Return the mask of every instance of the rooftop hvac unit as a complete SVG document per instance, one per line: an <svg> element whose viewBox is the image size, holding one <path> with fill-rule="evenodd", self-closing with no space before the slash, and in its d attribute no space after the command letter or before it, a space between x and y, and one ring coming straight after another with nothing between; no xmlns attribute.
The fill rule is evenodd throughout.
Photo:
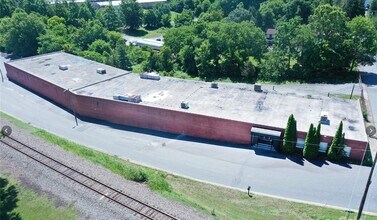
<svg viewBox="0 0 377 220"><path fill-rule="evenodd" d="M217 90L218 86L218 83L214 82L211 83L211 88L216 88Z"/></svg>
<svg viewBox="0 0 377 220"><path fill-rule="evenodd" d="M141 97L140 95L126 94L124 95L119 95L113 96L114 100L127 101L127 102L140 103L141 101Z"/></svg>
<svg viewBox="0 0 377 220"><path fill-rule="evenodd" d="M99 74L106 74L106 70L102 68L99 68L95 71Z"/></svg>
<svg viewBox="0 0 377 220"><path fill-rule="evenodd" d="M67 68L70 66L66 65L59 65L59 69L64 71L69 69Z"/></svg>
<svg viewBox="0 0 377 220"><path fill-rule="evenodd" d="M326 112L321 112L320 123L323 124L328 124L328 113Z"/></svg>
<svg viewBox="0 0 377 220"><path fill-rule="evenodd" d="M263 91L262 90L261 84L254 84L254 91L259 92Z"/></svg>
<svg viewBox="0 0 377 220"><path fill-rule="evenodd" d="M153 72L147 73L149 72L145 72L141 74L140 73L140 78L143 79L149 79L156 80L160 80L160 78L159 74L155 73L157 72Z"/></svg>
<svg viewBox="0 0 377 220"><path fill-rule="evenodd" d="M181 108L184 109L188 109L189 107L189 103L185 101L182 101L181 104Z"/></svg>

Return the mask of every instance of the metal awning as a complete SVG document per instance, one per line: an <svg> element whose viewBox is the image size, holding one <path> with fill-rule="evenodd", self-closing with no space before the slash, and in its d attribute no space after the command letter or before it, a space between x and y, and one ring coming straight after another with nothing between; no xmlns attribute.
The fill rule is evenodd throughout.
<svg viewBox="0 0 377 220"><path fill-rule="evenodd" d="M275 137L280 138L282 132L280 131L273 130L260 128L254 127L251 128L251 133L253 134L257 134L265 136Z"/></svg>

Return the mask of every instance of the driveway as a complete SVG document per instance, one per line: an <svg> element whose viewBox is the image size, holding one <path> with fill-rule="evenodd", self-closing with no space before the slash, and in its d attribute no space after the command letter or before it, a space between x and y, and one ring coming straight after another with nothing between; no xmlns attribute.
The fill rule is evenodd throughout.
<svg viewBox="0 0 377 220"><path fill-rule="evenodd" d="M161 169L180 175L244 190L249 186L256 192L287 198L353 209L357 210L370 168L354 165L340 165L322 161L311 162L295 158L288 158L278 154L253 150L246 146L233 145L196 139L147 130L103 123L79 120L79 126L75 126L74 118L71 114L36 95L11 82L7 81L0 84L0 110L31 124L97 150L105 152L134 162ZM377 175L374 175L373 180L365 206L365 211L377 212L377 194L371 192L377 192Z"/></svg>

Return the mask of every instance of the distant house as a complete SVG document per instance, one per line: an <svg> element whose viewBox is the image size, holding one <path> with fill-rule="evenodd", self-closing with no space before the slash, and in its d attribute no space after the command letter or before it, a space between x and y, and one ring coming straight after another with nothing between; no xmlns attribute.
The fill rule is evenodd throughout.
<svg viewBox="0 0 377 220"><path fill-rule="evenodd" d="M167 0L137 0L137 1L144 9L148 9L152 8L158 4L162 4L167 3ZM93 1L92 4L97 8L103 8L111 4L112 5L116 8L120 6L121 2L122 1Z"/></svg>
<svg viewBox="0 0 377 220"><path fill-rule="evenodd" d="M267 29L266 34L266 38L268 46L272 46L274 42L275 37L277 30L275 29Z"/></svg>

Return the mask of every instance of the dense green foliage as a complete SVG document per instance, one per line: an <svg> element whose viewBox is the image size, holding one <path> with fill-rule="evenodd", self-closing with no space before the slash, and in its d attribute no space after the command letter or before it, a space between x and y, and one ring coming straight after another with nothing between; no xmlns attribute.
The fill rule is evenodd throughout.
<svg viewBox="0 0 377 220"><path fill-rule="evenodd" d="M13 211L17 206L17 205L18 197L17 199L18 193L15 187L15 186L9 184L8 180L4 178L0 177L0 218L1 220L5 220L12 219L12 220L21 219L19 215Z"/></svg>
<svg viewBox="0 0 377 220"><path fill-rule="evenodd" d="M315 135L316 134L316 130L313 125L314 124L310 124L310 126L306 136L305 142L303 150L303 156L308 159L314 159L318 157L318 154L319 146L316 142L317 139Z"/></svg>
<svg viewBox="0 0 377 220"><path fill-rule="evenodd" d="M144 14L144 23L147 27L151 28L168 27L171 25L171 10L169 6L167 5L157 5L157 6L150 10L147 10Z"/></svg>
<svg viewBox="0 0 377 220"><path fill-rule="evenodd" d="M288 119L286 128L284 132L283 146L282 149L284 153L289 155L295 153L297 137L297 123L293 115L294 114L291 114Z"/></svg>
<svg viewBox="0 0 377 220"><path fill-rule="evenodd" d="M314 136L315 140L314 142L317 146L318 144L318 149L319 147L319 145L321 141L321 123L318 123L316 130L315 128L315 132Z"/></svg>
<svg viewBox="0 0 377 220"><path fill-rule="evenodd" d="M120 6L121 16L124 25L128 28L132 30L139 28L142 24L143 14L143 10L140 5L135 1L137 0L122 0L122 2Z"/></svg>
<svg viewBox="0 0 377 220"><path fill-rule="evenodd" d="M193 75L198 75L202 78L207 78L209 79L221 77L240 77L241 71L249 60L254 58L260 61L262 53L265 51L265 42L263 32L250 22L236 23L231 23L213 22L211 23L201 23L191 26L184 26L179 28L175 28L168 31L165 36L165 46L171 53L171 58L174 63L178 64L180 69ZM162 71L167 69L158 69Z"/></svg>
<svg viewBox="0 0 377 220"><path fill-rule="evenodd" d="M253 82L257 80L274 81L319 81L349 78L356 66L374 63L377 52L377 15L373 16L376 10L376 0L371 1L368 17L362 17L364 0L187 0L172 0L167 4L143 10L136 0L123 0L120 7L116 8L111 5L99 10L95 9L88 0L80 5L70 1L61 1L56 4L49 4L44 0L1 0L0 9L0 50L23 56L27 56L61 50L126 69L136 66L143 70L155 70L169 76L179 72L181 76L211 80L221 79L245 82ZM118 32L133 33L147 32L163 27L165 45L159 53L150 49L124 45L124 41ZM264 31L269 28L278 29L273 48L267 49ZM146 28L138 31L139 27Z"/></svg>
<svg viewBox="0 0 377 220"><path fill-rule="evenodd" d="M5 29L4 37L4 47L18 55L24 56L28 56L36 54L38 47L38 41L37 39L40 35L45 33L45 25L42 17L35 13L27 14L24 10L17 9L15 13L13 13L8 25L4 24L9 27Z"/></svg>
<svg viewBox="0 0 377 220"><path fill-rule="evenodd" d="M274 50L275 56L267 55L267 60L261 71L261 78L266 79L271 78L275 80L293 79L304 80L316 78L319 79L328 78L345 77L358 65L372 64L375 60L375 56L377 53L377 31L370 19L363 17L357 17L348 21L346 14L341 9L334 6L326 5L320 5L309 19L309 25L299 25L299 19L292 19L287 21L279 22ZM272 65L281 62L286 63L285 71L281 65ZM294 66L290 61L295 60Z"/></svg>
<svg viewBox="0 0 377 220"><path fill-rule="evenodd" d="M344 155L344 137L345 139L343 132L343 125L342 121L341 121L336 132L331 145L328 151L328 159L334 161L338 161L342 159Z"/></svg>

